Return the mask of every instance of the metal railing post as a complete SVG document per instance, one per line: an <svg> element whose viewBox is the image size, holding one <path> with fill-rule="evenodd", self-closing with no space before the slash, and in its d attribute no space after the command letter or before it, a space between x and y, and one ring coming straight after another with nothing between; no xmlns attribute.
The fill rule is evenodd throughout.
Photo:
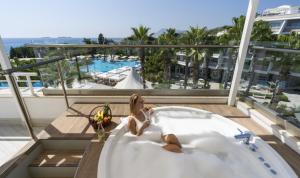
<svg viewBox="0 0 300 178"><path fill-rule="evenodd" d="M67 93L65 88L64 81L61 68L60 61L57 62L57 67L58 73L62 87L65 100L65 102L68 110L69 107L70 108L68 100Z"/></svg>
<svg viewBox="0 0 300 178"><path fill-rule="evenodd" d="M249 4L245 21L243 32L241 39L238 56L237 59L231 84L231 86L228 101L228 105L233 107L236 103L236 98L238 91L238 90L240 83L242 72L245 60L249 45L251 35L253 26L255 21L255 17L258 4L259 4L259 0L249 0Z"/></svg>
<svg viewBox="0 0 300 178"><path fill-rule="evenodd" d="M13 97L15 101L20 114L21 119L25 122L26 127L31 137L32 137L36 142L37 138L34 134L32 127L30 123L30 116L28 112L24 101L22 97L21 96L19 89L14 76L13 77L12 73L7 73L6 75L5 73L6 81L7 81ZM1 37L0 38L0 63L3 70L11 70L12 68L10 61L5 53L4 48L4 46Z"/></svg>

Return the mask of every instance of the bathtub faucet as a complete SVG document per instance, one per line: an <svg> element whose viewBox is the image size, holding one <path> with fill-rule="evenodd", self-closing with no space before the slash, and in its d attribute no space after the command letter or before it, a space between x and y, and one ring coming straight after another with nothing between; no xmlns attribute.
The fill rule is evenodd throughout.
<svg viewBox="0 0 300 178"><path fill-rule="evenodd" d="M240 134L234 136L235 138L235 139L239 140L243 140L243 143L247 144L248 146L252 135L251 133L246 131L247 132L244 132L239 129L238 129L240 132Z"/></svg>

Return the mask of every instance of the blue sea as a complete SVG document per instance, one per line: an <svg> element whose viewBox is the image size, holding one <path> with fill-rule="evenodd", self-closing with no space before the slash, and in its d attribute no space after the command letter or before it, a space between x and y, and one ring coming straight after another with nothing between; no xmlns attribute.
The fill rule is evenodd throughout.
<svg viewBox="0 0 300 178"><path fill-rule="evenodd" d="M62 37L54 38L46 37L42 37L44 38L3 38L3 39L5 50L6 53L9 54L10 48L13 47L18 47L23 46L26 44L83 44L83 38ZM114 41L119 42L121 41L121 38L112 38ZM95 38L91 38L92 40L97 41L97 39Z"/></svg>

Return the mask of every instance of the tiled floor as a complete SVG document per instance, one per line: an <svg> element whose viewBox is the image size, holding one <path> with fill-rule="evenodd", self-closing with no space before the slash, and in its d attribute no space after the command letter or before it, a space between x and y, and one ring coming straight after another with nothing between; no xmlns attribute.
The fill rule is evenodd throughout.
<svg viewBox="0 0 300 178"><path fill-rule="evenodd" d="M15 154L27 144L31 139L25 127L21 125L12 125L0 124L0 166L4 164L7 161ZM35 133L38 133L44 128L40 127L35 127L34 130Z"/></svg>

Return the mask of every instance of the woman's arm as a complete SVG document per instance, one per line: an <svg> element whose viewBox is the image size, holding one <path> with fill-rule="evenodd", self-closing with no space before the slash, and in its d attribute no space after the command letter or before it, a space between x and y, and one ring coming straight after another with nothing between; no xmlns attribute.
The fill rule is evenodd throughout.
<svg viewBox="0 0 300 178"><path fill-rule="evenodd" d="M137 136L138 136L142 135L145 128L149 127L150 123L150 121L148 120L144 122L142 127L137 131Z"/></svg>
<svg viewBox="0 0 300 178"><path fill-rule="evenodd" d="M128 126L129 131L134 135L137 135L136 124L135 120L131 117L129 117Z"/></svg>

